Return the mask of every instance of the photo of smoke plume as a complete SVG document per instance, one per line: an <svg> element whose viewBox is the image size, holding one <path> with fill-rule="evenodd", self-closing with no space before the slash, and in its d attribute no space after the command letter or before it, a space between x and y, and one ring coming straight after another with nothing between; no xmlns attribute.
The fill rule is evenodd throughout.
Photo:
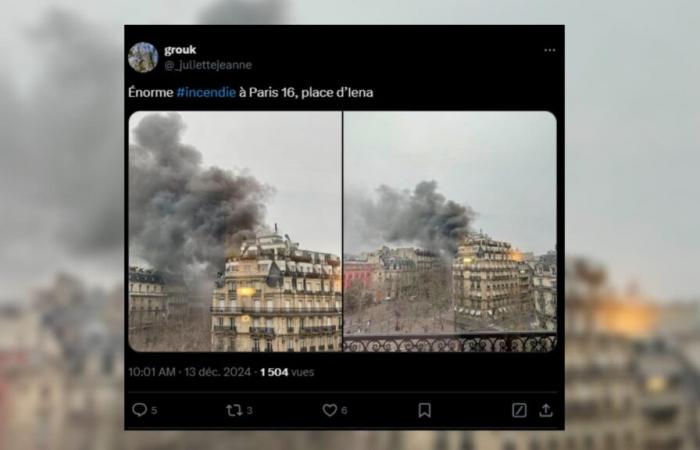
<svg viewBox="0 0 700 450"><path fill-rule="evenodd" d="M346 112L344 116L344 235L343 264L344 305L344 347L346 351L505 351L547 351L556 340L556 118L545 112Z"/></svg>
<svg viewBox="0 0 700 450"><path fill-rule="evenodd" d="M130 118L128 181L128 322L130 346L141 351L338 351L341 346L341 320L342 306L340 272L341 237L340 114L313 112L138 112Z"/></svg>

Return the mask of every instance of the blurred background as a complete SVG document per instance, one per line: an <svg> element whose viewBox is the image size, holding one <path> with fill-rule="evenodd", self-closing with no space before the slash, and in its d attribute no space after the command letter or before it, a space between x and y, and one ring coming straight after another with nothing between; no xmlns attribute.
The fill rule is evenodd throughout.
<svg viewBox="0 0 700 450"><path fill-rule="evenodd" d="M700 2L637 0L570 2L558 0L431 1L425 0L363 0L330 2L321 0L169 1L8 0L0 17L0 136L0 282L0 449L27 449L461 449L545 450L566 449L700 449L700 289L696 274L700 245L700 188L696 177L700 161ZM122 432L123 285L123 27L124 23L355 23L566 24L567 55L566 218L567 432Z"/></svg>

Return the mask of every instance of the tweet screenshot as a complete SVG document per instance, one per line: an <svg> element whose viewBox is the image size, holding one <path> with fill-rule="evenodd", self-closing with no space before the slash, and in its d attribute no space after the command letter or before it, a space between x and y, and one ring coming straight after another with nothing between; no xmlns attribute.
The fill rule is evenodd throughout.
<svg viewBox="0 0 700 450"><path fill-rule="evenodd" d="M564 26L174 26L126 25L124 46L125 98L125 429L564 429Z"/></svg>

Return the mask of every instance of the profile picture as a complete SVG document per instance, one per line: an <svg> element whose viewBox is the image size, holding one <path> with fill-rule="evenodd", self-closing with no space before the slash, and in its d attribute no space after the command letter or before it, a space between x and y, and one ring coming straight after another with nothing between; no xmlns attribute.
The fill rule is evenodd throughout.
<svg viewBox="0 0 700 450"><path fill-rule="evenodd" d="M145 42L139 42L131 47L128 53L128 61L130 66L136 71L142 73L146 73L152 71L156 66L158 62L158 51L152 44Z"/></svg>

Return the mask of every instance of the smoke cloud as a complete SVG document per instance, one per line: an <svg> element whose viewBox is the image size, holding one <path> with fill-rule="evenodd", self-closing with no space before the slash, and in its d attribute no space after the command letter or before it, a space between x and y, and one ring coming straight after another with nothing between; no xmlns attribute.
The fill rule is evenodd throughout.
<svg viewBox="0 0 700 450"><path fill-rule="evenodd" d="M286 18L287 0L220 0L204 9L200 16L200 22L204 24L277 24L284 23Z"/></svg>
<svg viewBox="0 0 700 450"><path fill-rule="evenodd" d="M216 167L203 167L202 154L195 147L182 143L181 136L186 124L177 113L146 115L134 129L129 149L129 236L130 254L144 260L155 269L184 274L188 279L212 279L217 272L222 270L227 251L239 244L241 239L250 235L262 225L265 214L264 202L272 192L272 188L262 184L246 173L236 173Z"/></svg>
<svg viewBox="0 0 700 450"><path fill-rule="evenodd" d="M424 249L441 253L445 256L453 255L457 248L460 240L465 237L476 214L472 209L447 199L437 191L437 183L433 181L420 181L413 190L398 190L385 185L378 186L375 198L355 192L345 194L345 246L351 251L367 250L382 244L416 245Z"/></svg>

